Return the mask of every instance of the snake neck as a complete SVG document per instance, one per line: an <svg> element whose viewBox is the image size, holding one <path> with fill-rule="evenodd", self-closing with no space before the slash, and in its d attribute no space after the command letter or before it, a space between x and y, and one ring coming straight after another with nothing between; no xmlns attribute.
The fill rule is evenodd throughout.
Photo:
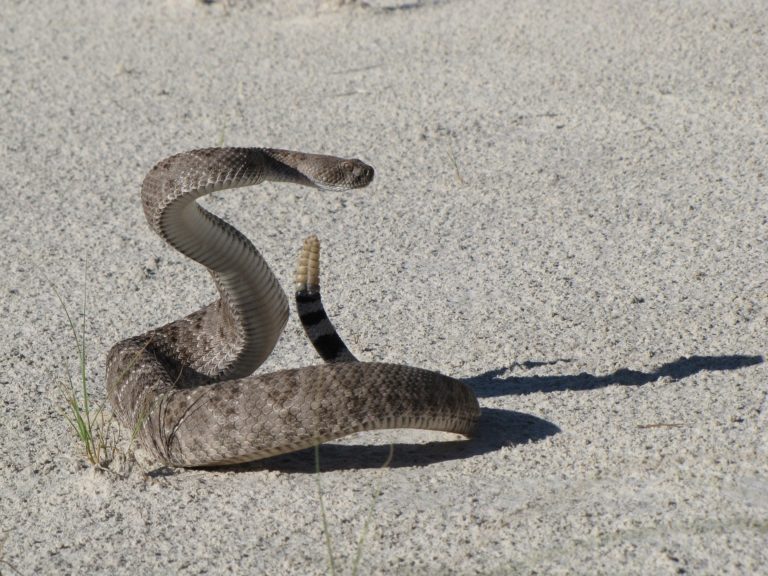
<svg viewBox="0 0 768 576"><path fill-rule="evenodd" d="M149 332L152 346L165 357L216 381L250 375L271 353L287 321L288 303L282 288L259 252L247 238L230 225L198 205L196 199L216 191L257 184L270 172L269 159L259 151L232 151L238 162L229 161L221 171L200 161L195 165L159 165L148 174L142 188L142 197L147 218L153 229L175 249L205 266L212 275L221 299L187 317ZM204 161L206 151L199 151Z"/></svg>

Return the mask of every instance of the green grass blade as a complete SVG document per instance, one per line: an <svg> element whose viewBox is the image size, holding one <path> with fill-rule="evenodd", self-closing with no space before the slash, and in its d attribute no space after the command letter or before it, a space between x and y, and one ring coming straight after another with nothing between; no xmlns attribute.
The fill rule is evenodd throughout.
<svg viewBox="0 0 768 576"><path fill-rule="evenodd" d="M81 342L79 347L80 351L79 361L80 363L80 371L82 387L84 411L90 426L92 422L90 418L89 394L87 388L87 383L86 368L87 364L86 349L86 324L87 302L87 259L86 257L84 274L85 280L83 290L82 314L81 331L80 329Z"/></svg>
<svg viewBox="0 0 768 576"><path fill-rule="evenodd" d="M64 412L65 419L74 430L77 437L82 442L86 457L93 466L101 466L102 458L107 456L108 452L105 448L106 423L101 406L93 413L88 389L86 336L87 332L87 283L83 293L81 317L78 331L78 324L72 316L60 292L54 284L48 280L64 312L75 346L78 362L79 387L75 385L75 379L68 362L64 361L66 368L66 383L61 385L61 393L68 407L68 413Z"/></svg>
<svg viewBox="0 0 768 576"><path fill-rule="evenodd" d="M73 336L73 339L77 347L77 354L78 358L81 358L81 354L79 338L76 326L62 297L55 285L51 284L52 288L60 303L67 319L68 324Z"/></svg>

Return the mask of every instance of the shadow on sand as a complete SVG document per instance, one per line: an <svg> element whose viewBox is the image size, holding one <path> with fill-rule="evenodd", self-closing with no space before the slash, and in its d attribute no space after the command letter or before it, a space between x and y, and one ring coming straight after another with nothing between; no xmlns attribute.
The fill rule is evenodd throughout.
<svg viewBox="0 0 768 576"><path fill-rule="evenodd" d="M414 444L398 443L393 444L393 457L388 468L423 466L438 462L463 459L497 450L505 446L539 440L559 432L559 428L544 420L531 415L507 410L483 408L473 439ZM320 462L322 471L379 468L386 462L389 455L390 445L351 445L327 443L320 446ZM273 470L295 473L315 473L314 448L300 451L229 468L236 471Z"/></svg>
<svg viewBox="0 0 768 576"><path fill-rule="evenodd" d="M571 375L539 376L503 376L518 367L529 369L544 365L571 361L566 359L547 362L527 362L491 370L464 380L480 398L569 390L579 391L590 390L612 385L640 386L665 378L680 380L704 371L713 371L734 370L759 364L764 361L763 356L727 355L725 356L697 356L683 357L663 365L651 372L644 372L627 369L620 369L608 375L598 376L587 373Z"/></svg>
<svg viewBox="0 0 768 576"><path fill-rule="evenodd" d="M519 368L529 370L542 366L570 362L566 359L543 362L526 362L487 371L463 380L481 398L569 390L585 391L612 385L640 386L664 378L679 380L704 371L734 370L759 364L764 361L762 356L729 355L725 356L698 356L682 357L649 372L621 369L604 376L582 373L571 375L541 376L504 375ZM463 459L495 451L506 446L537 441L557 433L561 430L553 423L531 415L502 409L483 408L473 439L419 444L394 443L394 456L388 467L422 466L438 462ZM379 468L388 459L390 445L350 445L327 443L320 447L320 461L322 471ZM292 473L315 473L314 449L309 449L225 469L240 472L262 470L274 470Z"/></svg>

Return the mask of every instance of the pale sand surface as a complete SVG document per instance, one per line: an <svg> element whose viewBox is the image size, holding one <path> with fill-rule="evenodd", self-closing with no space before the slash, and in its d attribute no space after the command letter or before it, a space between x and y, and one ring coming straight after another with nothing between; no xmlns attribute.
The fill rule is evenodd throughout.
<svg viewBox="0 0 768 576"><path fill-rule="evenodd" d="M463 0L351 3L275 0L206 5L188 0L26 3L3 0L0 64L2 220L2 335L0 367L0 528L5 536L3 559L23 574L321 574L328 571L312 451L223 471L169 470L144 462L122 479L89 469L57 408L56 384L75 361L65 319L45 274L75 309L88 285L88 375L97 403L104 400L104 357L111 343L192 311L215 296L206 272L170 250L146 227L137 189L154 162L176 151L214 145L273 146L360 157L377 167L375 186L357 193L327 194L273 183L211 198L206 205L235 224L258 245L288 291L297 247L307 233L322 236L326 305L351 348L363 358L415 364L466 379L484 408L477 439L404 431L364 435L323 447L321 477L339 573L349 573L374 485L382 485L362 559L360 574L748 574L768 571L768 365L763 360L768 340L768 12L763 2L632 3ZM294 316L264 371L318 362ZM379 470L392 440L396 457L390 469Z"/></svg>

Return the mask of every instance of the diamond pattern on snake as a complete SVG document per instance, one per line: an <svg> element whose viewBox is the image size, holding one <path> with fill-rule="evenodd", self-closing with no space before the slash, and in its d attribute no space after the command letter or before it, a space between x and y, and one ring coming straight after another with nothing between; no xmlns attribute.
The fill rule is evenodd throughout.
<svg viewBox="0 0 768 576"><path fill-rule="evenodd" d="M219 299L185 317L113 345L107 357L107 395L120 424L137 431L138 442L159 462L180 467L212 466L251 461L301 449L361 431L390 428L422 428L470 435L480 414L476 397L464 383L439 373L404 365L358 361L343 343L323 308L319 286L319 240L309 236L302 249L296 272L296 297L298 313L308 337L326 363L265 374L253 374L272 351L288 319L288 298L257 248L233 226L201 207L195 200L216 191L256 185L265 181L289 182L322 190L343 191L367 186L373 180L374 169L359 160L268 148L210 148L185 152L162 160L147 173L141 188L142 205L150 228L175 249L208 269L219 292Z"/></svg>

